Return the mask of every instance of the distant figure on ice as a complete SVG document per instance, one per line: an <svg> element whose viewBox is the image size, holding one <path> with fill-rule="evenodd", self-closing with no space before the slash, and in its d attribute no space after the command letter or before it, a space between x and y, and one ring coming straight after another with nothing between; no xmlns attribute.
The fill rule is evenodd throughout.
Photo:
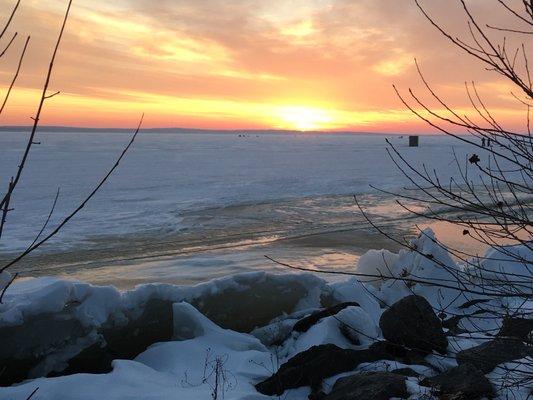
<svg viewBox="0 0 533 400"><path fill-rule="evenodd" d="M482 141L482 147L485 147L486 141L485 143L485 139L483 136Z"/></svg>
<svg viewBox="0 0 533 400"><path fill-rule="evenodd" d="M487 138L487 147L491 147L491 139L489 138Z"/></svg>

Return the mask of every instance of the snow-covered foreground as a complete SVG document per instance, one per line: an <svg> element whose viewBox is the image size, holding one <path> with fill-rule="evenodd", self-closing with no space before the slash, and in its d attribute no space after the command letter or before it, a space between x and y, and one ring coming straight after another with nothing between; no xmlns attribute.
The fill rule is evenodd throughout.
<svg viewBox="0 0 533 400"><path fill-rule="evenodd" d="M432 231L426 230L415 242L419 252L402 251L398 254L381 251L370 252L360 259L354 272L371 275L388 275L415 278L418 282L408 286L397 280L359 277L331 283L309 274L276 275L261 273L238 275L191 287L158 284L142 285L131 291L120 292L112 287L98 287L78 282L47 278L32 279L15 283L6 293L4 304L0 306L0 334L19 332L19 336L4 340L0 355L5 361L9 355L29 359L28 350L40 353L27 374L31 379L14 386L0 389L0 399L22 400L39 387L33 399L210 399L218 378L219 398L250 400L271 398L257 392L254 385L270 377L284 363L299 353L318 345L333 344L342 349L366 349L372 343L383 338L379 320L388 306L412 294L423 296L442 319L452 315L465 316L459 321L460 332L449 337L445 354L434 352L426 356L422 364L408 365L419 377L404 377L410 399L431 398L429 388L418 385L422 380L457 365L455 355L460 351L486 342L500 329L502 321L493 317L495 310L506 310L517 318L531 318L531 301L509 297L490 299L480 294L459 292L443 265L454 270L462 268L454 263L446 251L435 244ZM88 348L93 354L110 344L110 333L141 320L152 321L143 313L154 300L168 304L170 331L168 341L153 344L130 360L114 359L111 372L96 374L77 374L52 378L37 377L60 372L73 365L68 362ZM485 275L495 277L505 273L524 274L523 265L492 249L491 257L499 261L482 261ZM380 371L396 370L407 366L398 361L379 360L359 364L355 369L324 380L323 390L328 393L338 378L359 371ZM527 398L532 387L501 388L501 365L485 375L490 379L498 399ZM334 315L326 315L304 329L295 329L295 324L320 307L347 302L352 302ZM287 390L285 399L306 399L310 391L309 387ZM506 249L528 261L533 259L533 252L522 246ZM483 300L490 313L476 312L466 304L475 304L474 300ZM427 283L441 280L447 287L437 288ZM527 278L522 283L531 289L532 280ZM137 331L142 332L148 326L136 326ZM351 327L352 334L346 333L344 326ZM519 370L512 373L515 378L524 371ZM164 324L160 315L155 322ZM432 254L431 260L420 254Z"/></svg>

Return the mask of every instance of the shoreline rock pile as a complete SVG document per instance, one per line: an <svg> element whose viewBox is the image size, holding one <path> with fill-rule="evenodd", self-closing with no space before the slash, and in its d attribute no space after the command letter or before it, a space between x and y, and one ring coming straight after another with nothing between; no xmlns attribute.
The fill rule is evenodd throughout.
<svg viewBox="0 0 533 400"><path fill-rule="evenodd" d="M494 391L491 383L485 375L502 363L533 356L533 348L522 341L531 325L530 320L514 320L517 329L510 329L510 322L503 326L497 338L472 348L458 352L455 357L458 365L441 371L427 363L424 357L432 355L453 359L454 355L447 355L449 343L440 320L426 299L416 294L398 300L382 314L379 323L384 339L376 341L366 349L358 350L340 348L332 344L314 346L296 355L283 364L272 376L256 385L258 392L270 396L281 396L286 390L306 386L311 387L312 392L309 398L313 400L342 400L407 398L406 377L418 378L419 374L408 367L390 371L358 372L339 378L334 384L328 395L322 391L324 380L337 375L354 371L360 364L384 360L397 361L407 365L426 365L434 370L434 376L420 380L419 385L430 389L432 394L455 400L472 400L493 397ZM313 314L298 321L294 327L308 326L310 321L319 322L319 316L331 316L345 307L339 305ZM501 335L519 331L520 337L503 337Z"/></svg>

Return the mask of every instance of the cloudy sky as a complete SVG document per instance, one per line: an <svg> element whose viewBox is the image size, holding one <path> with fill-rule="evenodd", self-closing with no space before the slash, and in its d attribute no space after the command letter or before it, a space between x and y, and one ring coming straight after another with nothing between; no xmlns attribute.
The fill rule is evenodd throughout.
<svg viewBox="0 0 533 400"><path fill-rule="evenodd" d="M464 89L465 81L475 80L488 106L507 124L515 128L524 126L524 111L511 96L511 86L475 61L465 56L439 35L420 13L411 0L116 0L74 0L72 12L54 73L51 90L63 93L47 102L42 122L48 125L127 127L135 125L141 113L146 112L146 127L237 128L273 128L377 131L392 132L430 131L405 110L392 89L393 83L403 90L412 88L423 93L413 61L416 57L427 78L442 95L459 110L468 113L468 101ZM37 102L47 65L66 5L65 0L23 0L11 30L31 37L29 52L15 93L6 112L1 116L0 125L28 124ZM465 17L454 0L424 0L423 5L448 29L459 36L465 33ZM473 12L486 23L513 24L494 0L468 0ZM23 44L21 39L0 62L0 86L6 88ZM0 0L4 19L15 0Z"/></svg>

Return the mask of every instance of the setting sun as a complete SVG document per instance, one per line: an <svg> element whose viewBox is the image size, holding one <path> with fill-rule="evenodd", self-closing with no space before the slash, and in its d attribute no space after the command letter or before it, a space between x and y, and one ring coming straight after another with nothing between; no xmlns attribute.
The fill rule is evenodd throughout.
<svg viewBox="0 0 533 400"><path fill-rule="evenodd" d="M282 107L279 112L279 116L282 121L282 127L292 129L303 131L315 130L328 128L328 125L332 123L333 119L329 112L323 109L301 106Z"/></svg>
<svg viewBox="0 0 533 400"><path fill-rule="evenodd" d="M57 62L57 70L50 88L62 92L49 103L40 122L45 125L108 127L129 127L140 113L146 113L145 126L156 128L241 129L279 129L375 132L427 132L427 127L407 111L394 94L391 84L416 88L419 82L413 60L416 56L423 70L430 72L433 65L447 65L456 52L431 26L418 26L419 17L401 2L356 2L309 0L260 2L255 0L248 2L157 2L157 7L148 7L144 0L113 2L81 1L74 7ZM522 124L521 112L497 75L471 75L471 60L464 60L451 74L443 73L439 78L445 99L462 101L462 83L466 78L479 81L478 89L490 105L507 124L514 126ZM40 94L42 66L47 65L47 51L32 52L32 61L23 63L23 70L12 98L12 105L2 116L3 125L25 125L32 113ZM50 47L64 8L63 0L51 0L44 2L23 2L14 24L32 38L30 48L45 49ZM428 2L432 14L460 15L461 8ZM0 90L8 90L13 63L3 63L0 67ZM480 3L475 12L488 16L491 8ZM3 10L10 10L13 0L0 0ZM11 53L20 53L22 44L15 40ZM28 23L35 20L44 21L40 24Z"/></svg>

